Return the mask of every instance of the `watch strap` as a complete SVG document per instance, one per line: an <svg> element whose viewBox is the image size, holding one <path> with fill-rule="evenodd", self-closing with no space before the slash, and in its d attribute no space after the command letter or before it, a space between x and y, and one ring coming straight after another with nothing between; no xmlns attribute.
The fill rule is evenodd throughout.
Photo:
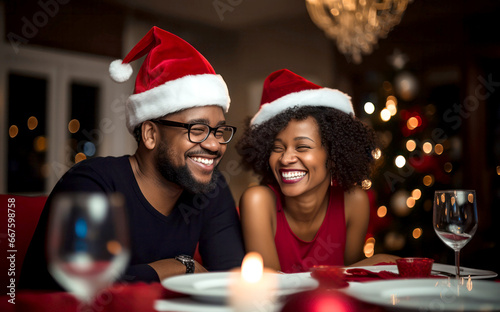
<svg viewBox="0 0 500 312"><path fill-rule="evenodd" d="M191 256L185 255L179 255L175 257L176 260L180 262L184 265L186 266L186 274L193 273L194 273L195 269L195 265L194 261Z"/></svg>

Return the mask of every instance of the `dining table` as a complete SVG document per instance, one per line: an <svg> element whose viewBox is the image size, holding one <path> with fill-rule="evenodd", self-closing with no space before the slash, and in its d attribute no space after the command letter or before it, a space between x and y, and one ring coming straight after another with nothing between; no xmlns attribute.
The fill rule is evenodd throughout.
<svg viewBox="0 0 500 312"><path fill-rule="evenodd" d="M430 293L424 294L420 301L427 300L425 307L408 307L403 304L412 295L411 291L433 290L439 285L443 287L458 280L451 275L455 266L434 263L432 275L426 278L404 278L398 275L396 265L389 263L381 263L369 267L346 267L341 269L342 274L332 278L331 283L326 285L311 276L311 272L299 273L295 276L302 278L302 284L294 291L290 291L273 302L269 309L256 309L255 311L289 312L294 311L340 311L359 312L412 311L453 311L453 296L434 298L429 297ZM133 283L117 282L99 293L92 304L82 305L71 293L60 291L20 290L0 296L0 311L9 312L19 311L42 312L78 312L82 311L109 312L133 311L138 312L168 311L215 312L234 311L226 302L204 301L202 297L208 297L210 291L206 290L206 296L193 296L194 294L203 295L203 290L198 289L198 293L186 291L186 281L191 280L201 281L212 279L216 276L225 276L226 272L211 272L178 276L159 282L150 283L138 282ZM483 270L464 268L465 276L462 280L462 292L473 294L468 288L476 287L480 297L465 297L467 302L477 300L477 311L500 311L500 280L495 272ZM280 274L286 280L295 275L292 274ZM482 305L484 298L488 299L486 305ZM404 295L405 290L409 291L410 295ZM327 306L332 309L321 310Z"/></svg>

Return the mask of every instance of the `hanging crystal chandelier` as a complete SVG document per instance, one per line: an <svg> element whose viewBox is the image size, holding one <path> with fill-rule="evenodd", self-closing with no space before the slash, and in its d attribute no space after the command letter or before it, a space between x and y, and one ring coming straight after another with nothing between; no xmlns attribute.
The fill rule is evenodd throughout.
<svg viewBox="0 0 500 312"><path fill-rule="evenodd" d="M400 23L403 14L407 7L413 0L306 0L307 9L311 18L315 24L325 32L328 37L336 41L337 46L340 52L357 64L361 63L362 58L361 54L370 54L380 38L385 38L392 28Z"/></svg>

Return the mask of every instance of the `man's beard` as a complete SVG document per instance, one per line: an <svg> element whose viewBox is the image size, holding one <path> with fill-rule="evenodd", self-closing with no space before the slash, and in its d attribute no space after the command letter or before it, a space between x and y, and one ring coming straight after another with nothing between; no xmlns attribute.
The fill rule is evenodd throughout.
<svg viewBox="0 0 500 312"><path fill-rule="evenodd" d="M212 191L215 187L218 174L217 173L217 168L215 168L213 173L212 173L210 181L206 183L198 182L193 176L186 163L184 166L176 166L171 162L172 153L165 143L160 142L156 159L156 166L161 175L168 181L178 184L186 190L194 194L201 193L206 193ZM218 152L214 153L206 150L205 153L218 155Z"/></svg>

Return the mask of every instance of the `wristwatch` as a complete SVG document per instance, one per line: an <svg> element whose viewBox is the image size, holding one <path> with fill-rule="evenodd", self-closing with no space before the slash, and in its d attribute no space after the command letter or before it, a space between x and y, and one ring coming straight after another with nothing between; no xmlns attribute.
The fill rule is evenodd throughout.
<svg viewBox="0 0 500 312"><path fill-rule="evenodd" d="M190 273L194 273L195 269L195 263L192 257L188 255L186 255L182 254L184 255L179 255L175 257L176 260L180 262L186 266L186 274Z"/></svg>

